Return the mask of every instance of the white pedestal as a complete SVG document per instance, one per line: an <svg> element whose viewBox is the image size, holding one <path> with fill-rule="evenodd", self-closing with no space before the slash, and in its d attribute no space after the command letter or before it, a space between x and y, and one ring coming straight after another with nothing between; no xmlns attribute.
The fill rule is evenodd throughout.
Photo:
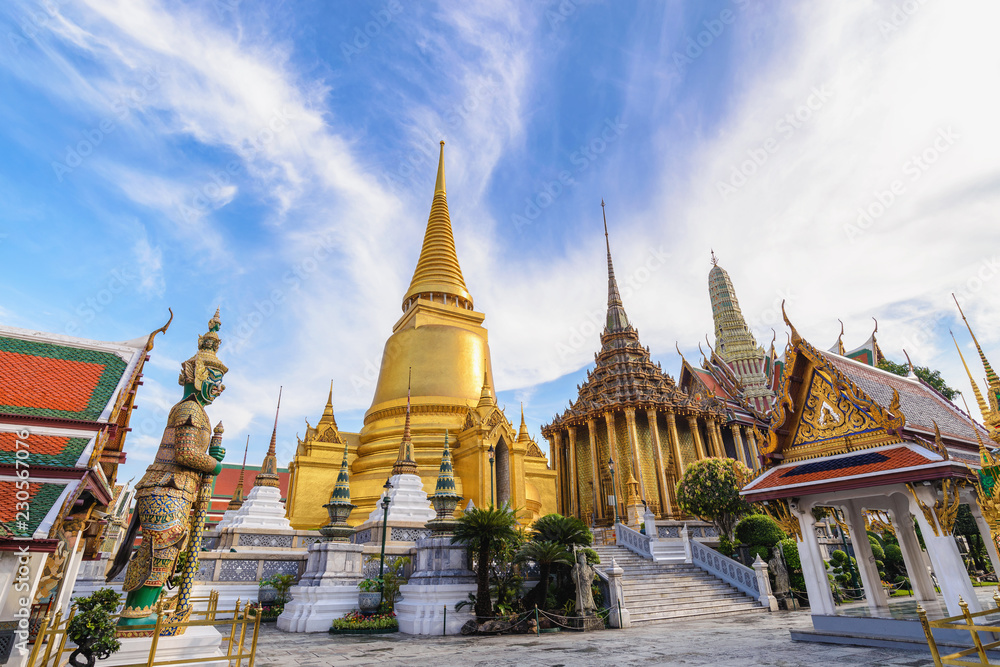
<svg viewBox="0 0 1000 667"><path fill-rule="evenodd" d="M248 533L248 529L285 529L293 533L285 512L285 507L281 502L280 490L275 487L255 486L250 492L243 504L225 528L229 530L234 529Z"/></svg>
<svg viewBox="0 0 1000 667"><path fill-rule="evenodd" d="M307 568L298 585L290 589L291 599L277 619L277 629L288 632L324 632L330 629L333 621L358 608L358 582L363 578L362 569L363 549L361 545L339 542L317 542L310 546Z"/></svg>
<svg viewBox="0 0 1000 667"><path fill-rule="evenodd" d="M413 575L409 579L409 583L400 587L402 598L395 606L400 633L427 635L458 634L465 623L474 618L474 611L469 605L455 612L455 605L459 602L468 600L469 593L476 592L475 574L467 567L467 550L463 545L451 543L450 537L433 537L417 541Z"/></svg>
<svg viewBox="0 0 1000 667"><path fill-rule="evenodd" d="M393 475L389 480L393 487L389 495L391 502L389 509L388 520L391 525L395 521L426 523L437 516L433 509L425 491L419 476L408 474ZM368 521L382 521L384 511L381 507L381 499L369 516Z"/></svg>
<svg viewBox="0 0 1000 667"><path fill-rule="evenodd" d="M475 620L474 610L469 606L464 607L459 611L455 611L455 605L462 600L468 601L469 593L476 592L476 584L442 584L430 585L408 584L401 586L400 591L403 597L395 606L400 632L415 635L452 635L459 634L462 626L469 620ZM447 608L447 616L445 620L445 608Z"/></svg>
<svg viewBox="0 0 1000 667"><path fill-rule="evenodd" d="M223 635L212 626L189 627L183 635L172 637L159 637L156 650L156 660L159 664L164 661L199 658L203 660L196 663L187 663L207 667L228 667L230 662L225 659L225 652L222 647ZM151 646L152 637L120 639L121 649L106 660L100 660L98 664L102 667L111 667L122 665L146 664Z"/></svg>

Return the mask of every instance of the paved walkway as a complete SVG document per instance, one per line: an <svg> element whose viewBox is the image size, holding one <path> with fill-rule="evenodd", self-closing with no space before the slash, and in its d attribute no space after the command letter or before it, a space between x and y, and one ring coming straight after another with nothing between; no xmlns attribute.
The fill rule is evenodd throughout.
<svg viewBox="0 0 1000 667"><path fill-rule="evenodd" d="M346 637L324 634L290 634L279 632L272 623L262 626L256 661L257 667L295 667L341 665L415 666L428 665L435 667L490 665L545 666L616 665L661 665L764 666L785 667L826 665L931 667L930 653L887 650L794 642L789 639L789 628L812 628L808 612L777 613L647 625L636 628L589 633L561 633L491 637L416 637L400 635Z"/></svg>

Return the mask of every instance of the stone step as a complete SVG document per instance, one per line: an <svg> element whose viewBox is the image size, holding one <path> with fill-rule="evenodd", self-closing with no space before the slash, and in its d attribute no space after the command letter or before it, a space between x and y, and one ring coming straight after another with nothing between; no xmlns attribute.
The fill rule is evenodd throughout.
<svg viewBox="0 0 1000 667"><path fill-rule="evenodd" d="M634 617L638 614L644 616L648 616L671 613L706 613L714 610L719 611L747 608L753 608L757 606L746 600L713 600L709 601L690 603L679 603L673 604L667 603L647 606L635 609L631 606L627 607Z"/></svg>
<svg viewBox="0 0 1000 667"><path fill-rule="evenodd" d="M715 617L740 615L762 613L767 611L760 607L734 608L733 609L692 611L684 613L660 613L649 615L638 615L634 613L631 614L631 623L634 625L641 625L658 622L681 619L693 619L708 616Z"/></svg>
<svg viewBox="0 0 1000 667"><path fill-rule="evenodd" d="M626 592L623 598L630 608L636 606L645 609L663 605L684 605L703 602L728 600L745 601L746 597L736 592L725 594L716 594L705 592L677 596L673 595L667 595L656 597L645 596L641 597L630 595Z"/></svg>

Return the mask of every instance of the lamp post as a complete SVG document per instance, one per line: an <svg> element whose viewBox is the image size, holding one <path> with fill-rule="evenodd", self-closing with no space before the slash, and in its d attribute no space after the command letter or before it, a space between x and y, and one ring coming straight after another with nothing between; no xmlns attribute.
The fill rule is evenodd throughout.
<svg viewBox="0 0 1000 667"><path fill-rule="evenodd" d="M494 503L494 478L493 473L494 463L495 457L494 459L495 452L494 448L491 444L488 450L490 469L491 507Z"/></svg>
<svg viewBox="0 0 1000 667"><path fill-rule="evenodd" d="M614 521L616 525L618 523L617 502L617 489L615 483L615 464L613 458L610 458L608 463L611 476L611 483L614 501L613 505L614 515Z"/></svg>
<svg viewBox="0 0 1000 667"><path fill-rule="evenodd" d="M382 536L381 543L380 570L379 574L380 586L380 607L384 598L384 585L383 581L384 569L384 562L386 535L388 529L387 524L387 517L391 501L389 495L393 487L388 479L383 487L385 490L385 494L382 500L382 507L384 511Z"/></svg>

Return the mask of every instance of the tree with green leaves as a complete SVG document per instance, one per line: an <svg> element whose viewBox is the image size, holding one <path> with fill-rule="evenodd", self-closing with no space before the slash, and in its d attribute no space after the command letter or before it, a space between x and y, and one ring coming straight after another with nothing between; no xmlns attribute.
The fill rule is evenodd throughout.
<svg viewBox="0 0 1000 667"><path fill-rule="evenodd" d="M913 366L913 373L922 380L933 387L949 400L953 400L961 392L948 386L945 382L938 370L931 371L927 366ZM878 364L878 368L885 370L897 375L906 377L909 374L910 368L908 364L898 364L892 361L887 358L883 358Z"/></svg>
<svg viewBox="0 0 1000 667"><path fill-rule="evenodd" d="M516 535L517 514L506 502L497 507L475 508L465 513L459 519L451 542L465 544L475 556L475 566L477 577L477 588L475 610L477 617L484 620L493 616L493 607L490 592L490 580L491 558L497 548L506 540L514 539Z"/></svg>
<svg viewBox="0 0 1000 667"><path fill-rule="evenodd" d="M684 512L714 523L720 534L732 541L735 524L740 518L752 512L752 506L739 495L744 480L749 479L752 473L746 465L734 459L722 458L708 458L689 464L677 486L677 496L678 504Z"/></svg>
<svg viewBox="0 0 1000 667"><path fill-rule="evenodd" d="M532 540L551 541L560 544L567 549L571 549L575 546L581 546L588 547L592 545L593 535L581 519L574 517L569 517L553 513L539 518L532 526Z"/></svg>
<svg viewBox="0 0 1000 667"><path fill-rule="evenodd" d="M545 607L548 596L548 590L551 571L554 565L562 565L571 566L573 561L570 551L560 543L548 540L531 540L523 545L516 555L517 562L525 562L532 561L539 566L540 578L537 588L537 600L540 607Z"/></svg>

